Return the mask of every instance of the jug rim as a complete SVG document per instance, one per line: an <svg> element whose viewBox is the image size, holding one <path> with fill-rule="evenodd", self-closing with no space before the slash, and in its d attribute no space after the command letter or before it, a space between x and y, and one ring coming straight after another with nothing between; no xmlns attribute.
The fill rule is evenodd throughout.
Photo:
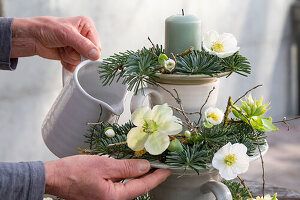
<svg viewBox="0 0 300 200"><path fill-rule="evenodd" d="M89 64L98 63L100 66L102 62L100 59L95 61L91 60L85 60L78 65L75 70L73 74L73 77L77 87L78 87L80 92L84 95L88 97L91 100L98 103L99 105L103 106L108 109L116 115L120 115L122 114L124 110L124 106L120 109L115 109L111 106L105 102L101 100L94 97L88 93L84 90L79 82L78 78L78 74L79 70L85 67ZM120 102L123 102L125 98L127 89L125 84L124 86L124 90L125 92Z"/></svg>

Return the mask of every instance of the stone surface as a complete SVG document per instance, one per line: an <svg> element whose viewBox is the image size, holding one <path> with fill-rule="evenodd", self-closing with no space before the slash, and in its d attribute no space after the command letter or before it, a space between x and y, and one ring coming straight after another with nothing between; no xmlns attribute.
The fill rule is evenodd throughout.
<svg viewBox="0 0 300 200"><path fill-rule="evenodd" d="M300 193L281 187L277 187L269 184L266 184L265 187L265 195L269 194L271 195L275 195L273 194L277 193L277 198L280 200L295 200L300 199ZM246 181L247 186L250 188L254 197L260 196L261 198L262 194L262 184L259 183L255 181Z"/></svg>

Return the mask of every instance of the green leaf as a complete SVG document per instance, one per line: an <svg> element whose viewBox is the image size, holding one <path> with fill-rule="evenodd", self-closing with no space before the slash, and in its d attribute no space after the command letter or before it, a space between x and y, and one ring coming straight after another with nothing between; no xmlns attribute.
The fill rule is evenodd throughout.
<svg viewBox="0 0 300 200"><path fill-rule="evenodd" d="M271 200L277 200L277 193L275 193Z"/></svg>
<svg viewBox="0 0 300 200"><path fill-rule="evenodd" d="M160 54L158 58L158 62L163 66L164 66L164 62L169 59L168 58L165 54Z"/></svg>
<svg viewBox="0 0 300 200"><path fill-rule="evenodd" d="M257 117L251 117L250 119L251 125L252 125L254 129L259 130L265 131L265 127L264 126L261 118Z"/></svg>
<svg viewBox="0 0 300 200"><path fill-rule="evenodd" d="M258 117L261 118L264 128L266 132L278 131L279 129L275 126L274 126L272 122L272 118L271 117L267 118L263 117Z"/></svg>

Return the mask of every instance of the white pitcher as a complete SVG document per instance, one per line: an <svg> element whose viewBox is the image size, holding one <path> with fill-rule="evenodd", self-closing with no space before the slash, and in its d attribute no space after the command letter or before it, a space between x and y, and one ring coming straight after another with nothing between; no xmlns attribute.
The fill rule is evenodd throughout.
<svg viewBox="0 0 300 200"><path fill-rule="evenodd" d="M63 77L65 83L63 88L46 117L42 126L42 134L44 141L49 149L58 157L63 157L78 154L77 147L83 148L87 147L86 140L84 135L88 133L89 126L86 126L88 122L106 121L111 123L115 122L116 117L122 113L124 109L124 100L127 90L127 86L122 84L122 79L119 83L114 82L108 87L104 87L97 72L98 67L102 63L98 61L85 60L78 65L70 78Z"/></svg>

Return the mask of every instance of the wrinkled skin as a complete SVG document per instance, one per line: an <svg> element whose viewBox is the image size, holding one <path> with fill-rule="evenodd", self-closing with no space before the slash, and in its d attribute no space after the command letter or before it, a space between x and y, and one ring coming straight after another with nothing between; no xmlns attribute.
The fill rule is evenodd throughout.
<svg viewBox="0 0 300 200"><path fill-rule="evenodd" d="M45 163L46 175L46 193L56 195L65 199L78 200L130 200L147 192L165 180L170 173L170 170L158 169L150 173L149 174L150 166L149 161L143 160L117 160L110 158L98 156L82 155L64 158L56 161L47 162ZM125 183L119 181L124 179L133 179Z"/></svg>
<svg viewBox="0 0 300 200"><path fill-rule="evenodd" d="M62 18L54 17L19 18L14 19L12 26L12 45L11 58L24 57L36 55L49 59L60 60L63 66L70 71L74 71L75 67L81 62L80 55L92 60L96 60L100 58L101 46L99 37L93 21L90 18L83 16L77 17Z"/></svg>

